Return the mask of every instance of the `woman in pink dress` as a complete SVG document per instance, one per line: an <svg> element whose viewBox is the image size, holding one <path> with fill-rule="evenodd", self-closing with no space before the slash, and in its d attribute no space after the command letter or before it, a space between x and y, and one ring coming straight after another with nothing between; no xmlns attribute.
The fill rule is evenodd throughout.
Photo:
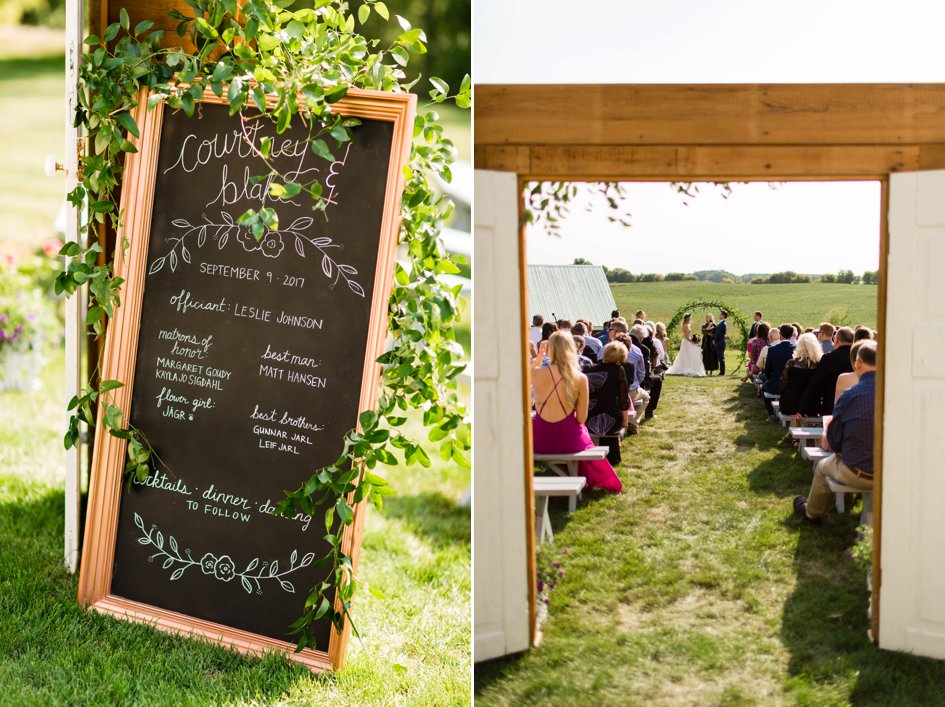
<svg viewBox="0 0 945 707"><path fill-rule="evenodd" d="M595 447L584 424L588 415L589 387L587 378L579 369L573 339L567 332L555 332L548 340L541 343L532 373L532 382L537 412L533 419L533 447L535 453L572 453ZM579 474L585 478L588 486L619 494L623 486L610 463L605 459L579 463ZM547 353L551 365L540 365Z"/></svg>

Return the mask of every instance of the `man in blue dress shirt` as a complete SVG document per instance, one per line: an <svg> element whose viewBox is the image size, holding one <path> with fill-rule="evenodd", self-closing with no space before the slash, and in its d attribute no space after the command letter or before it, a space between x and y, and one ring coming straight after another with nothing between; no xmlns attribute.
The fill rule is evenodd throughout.
<svg viewBox="0 0 945 707"><path fill-rule="evenodd" d="M868 342L859 349L854 367L860 382L844 392L835 405L833 415L826 432L825 448L834 453L816 464L814 477L808 497L798 496L794 498L794 511L808 523L819 524L829 511L834 499L834 493L830 490L826 480L828 476L841 484L872 491L874 466L873 453L875 394L876 342Z"/></svg>

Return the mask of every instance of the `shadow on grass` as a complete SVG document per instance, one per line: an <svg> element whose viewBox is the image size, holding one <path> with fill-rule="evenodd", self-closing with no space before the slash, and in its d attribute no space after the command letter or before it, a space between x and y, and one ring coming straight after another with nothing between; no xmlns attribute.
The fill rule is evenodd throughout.
<svg viewBox="0 0 945 707"><path fill-rule="evenodd" d="M945 683L945 662L879 650L868 637L869 621L867 613L869 598L865 575L843 551L855 543L857 516L832 514L818 527L803 525L794 517L787 523L798 528L799 536L795 557L796 586L784 606L781 639L790 653L788 689L794 701L805 704L828 703L825 693L829 687L845 686L843 691L854 705L891 705L942 704L942 688Z"/></svg>
<svg viewBox="0 0 945 707"><path fill-rule="evenodd" d="M48 56L22 57L0 59L0 82L4 81L30 79L57 72L65 73L65 61L64 54Z"/></svg>
<svg viewBox="0 0 945 707"><path fill-rule="evenodd" d="M462 507L453 500L440 493L420 493L420 494L388 497L384 503L383 515L400 520L413 533L424 536L436 546L459 544L471 544L471 522L470 509Z"/></svg>
<svg viewBox="0 0 945 707"><path fill-rule="evenodd" d="M61 490L28 484L16 477L0 476L0 671L4 685L4 704L89 704L236 703L250 700L265 704L284 700L288 692L301 684L330 683L329 677L315 677L306 669L274 654L261 659L242 655L204 641L161 633L147 626L128 623L82 609L76 602L77 577L66 572L62 565L62 543L64 500Z"/></svg>

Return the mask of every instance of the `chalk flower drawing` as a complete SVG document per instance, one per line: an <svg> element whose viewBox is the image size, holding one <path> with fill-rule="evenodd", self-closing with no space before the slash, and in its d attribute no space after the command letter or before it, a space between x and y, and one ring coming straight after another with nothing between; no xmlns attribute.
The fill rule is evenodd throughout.
<svg viewBox="0 0 945 707"><path fill-rule="evenodd" d="M331 249L343 249L343 245L334 243L330 236L311 237L304 232L315 222L311 217L299 217L285 229L273 230L267 229L262 239L257 242L249 228L236 223L228 213L220 212L220 223L212 221L204 214L202 223L192 224L184 219L173 219L172 226L183 231L179 236L168 238L171 248L169 253L154 260L148 271L149 276L161 271L166 264L174 273L180 263L191 264L192 256L186 242L191 235L196 233L196 248L203 248L209 236L221 251L226 246L232 234L247 252L259 251L264 257L277 258L284 252L286 239L291 240L298 256L305 258L308 252L313 251L321 255L321 267L325 276L331 280L330 289L334 288L342 278L350 290L361 297L365 297L364 288L353 278L359 273L353 266L337 262L330 254Z"/></svg>
<svg viewBox="0 0 945 707"><path fill-rule="evenodd" d="M180 579L187 570L194 566L199 566L203 574L226 583L238 577L242 587L248 593L262 594L262 583L271 580L277 581L283 590L290 593L295 593L295 586L284 578L288 575L311 564L314 558L314 553L308 553L299 560L297 549L291 553L289 568L279 573L279 561L261 562L259 558L252 559L242 571L238 571L235 561L228 555L215 555L207 552L198 560L194 559L189 548L185 548L182 555L177 540L172 536L167 536L167 547L165 547L165 537L154 524L147 530L139 514L134 513L134 522L143 534L138 540L139 544L153 546L157 551L148 558L149 563L163 557L163 570L173 569L170 579L174 581Z"/></svg>

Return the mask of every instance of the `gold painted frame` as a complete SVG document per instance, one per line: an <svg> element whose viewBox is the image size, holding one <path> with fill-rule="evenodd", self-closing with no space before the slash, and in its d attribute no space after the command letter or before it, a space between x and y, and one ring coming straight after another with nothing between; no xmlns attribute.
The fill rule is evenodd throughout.
<svg viewBox="0 0 945 707"><path fill-rule="evenodd" d="M261 655L275 650L317 672L344 667L351 628L346 620L342 632L332 631L327 653L307 648L296 654L294 644L111 595L111 588L126 441L111 436L101 424L95 428L94 450L78 594L79 604L122 619L151 624L161 631L197 635L245 653ZM127 155L120 206L124 218L118 232L119 242L127 238L128 249L116 248L115 273L126 280L121 287L121 303L107 331L101 380L122 380L126 385L112 392L113 401L123 412L122 426L127 426L132 397L146 270L146 263L164 107L163 102L148 111L148 91L142 90L134 115L141 137L134 141L139 152ZM392 288L404 179L403 167L409 160L417 96L351 88L345 97L331 108L337 114L394 123L371 310L359 398L359 413L374 408L378 393L381 366L375 360L382 354L387 332L387 305ZM366 500L354 506L354 520L345 530L341 546L357 570L366 505ZM227 104L208 89L201 100L206 103ZM341 603L336 597L335 609L341 611ZM276 98L269 96L271 107Z"/></svg>

